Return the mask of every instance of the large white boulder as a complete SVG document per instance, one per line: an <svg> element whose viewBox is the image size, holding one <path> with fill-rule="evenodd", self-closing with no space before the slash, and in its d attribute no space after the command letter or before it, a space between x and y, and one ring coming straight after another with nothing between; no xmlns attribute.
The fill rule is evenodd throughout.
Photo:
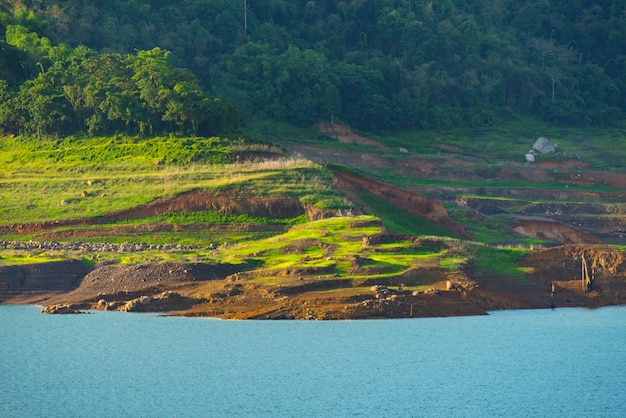
<svg viewBox="0 0 626 418"><path fill-rule="evenodd" d="M550 141L544 137L539 137L535 142L532 149L543 155L547 154L551 154L557 152L558 146Z"/></svg>

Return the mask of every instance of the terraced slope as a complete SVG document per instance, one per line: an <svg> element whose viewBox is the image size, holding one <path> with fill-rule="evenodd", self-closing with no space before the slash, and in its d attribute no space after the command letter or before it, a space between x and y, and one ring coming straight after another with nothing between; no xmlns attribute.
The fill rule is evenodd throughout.
<svg viewBox="0 0 626 418"><path fill-rule="evenodd" d="M316 319L405 317L485 314L489 309L597 306L626 302L626 266L623 247L625 178L617 166L602 172L591 164L561 157L535 164L490 160L450 142L431 145L436 153L420 153L334 127L327 139L310 141L273 138L281 147L241 141L194 139L119 139L108 143L109 158L81 160L82 150L90 147L88 138L60 143L28 142L19 157L5 151L0 182L0 303L42 303L50 314L90 309L137 311L175 311L179 314L229 318ZM593 287L580 285L583 257L594 275ZM142 156L152 142L177 158ZM129 154L136 162L128 165Z"/></svg>

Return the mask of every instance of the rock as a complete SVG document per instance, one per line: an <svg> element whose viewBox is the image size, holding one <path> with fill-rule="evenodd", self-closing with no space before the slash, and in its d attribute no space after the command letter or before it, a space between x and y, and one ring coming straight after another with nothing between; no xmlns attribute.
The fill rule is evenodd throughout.
<svg viewBox="0 0 626 418"><path fill-rule="evenodd" d="M134 299L127 302L121 310L128 312L142 311L146 310L146 306L152 302L152 298L148 296L141 296L138 298Z"/></svg>
<svg viewBox="0 0 626 418"><path fill-rule="evenodd" d="M400 147L399 150L401 153L408 153L408 150L402 147Z"/></svg>
<svg viewBox="0 0 626 418"><path fill-rule="evenodd" d="M533 163L536 161L534 154L528 153L526 155L525 153L525 158L526 162Z"/></svg>
<svg viewBox="0 0 626 418"><path fill-rule="evenodd" d="M376 297L378 298L383 297L389 294L389 290L387 286L381 285L375 285L370 288L371 291L376 293Z"/></svg>
<svg viewBox="0 0 626 418"><path fill-rule="evenodd" d="M463 290L463 287L459 284L453 281L449 280L447 280L446 283L446 290Z"/></svg>
<svg viewBox="0 0 626 418"><path fill-rule="evenodd" d="M83 312L75 306L70 304L66 304L60 303L62 304L50 305L44 308L41 312L43 314L83 314L86 312Z"/></svg>
<svg viewBox="0 0 626 418"><path fill-rule="evenodd" d="M547 154L551 154L557 152L558 146L550 141L544 137L539 137L533 145L532 149L538 152L543 155Z"/></svg>
<svg viewBox="0 0 626 418"><path fill-rule="evenodd" d="M235 285L237 286L229 286L226 291L226 295L229 296L235 296L239 295L244 292L242 291L240 284L239 286Z"/></svg>

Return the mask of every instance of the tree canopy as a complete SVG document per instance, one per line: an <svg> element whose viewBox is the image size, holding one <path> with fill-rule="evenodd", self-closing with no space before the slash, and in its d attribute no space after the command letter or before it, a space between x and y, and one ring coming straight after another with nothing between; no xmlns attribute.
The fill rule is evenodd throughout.
<svg viewBox="0 0 626 418"><path fill-rule="evenodd" d="M173 132L209 135L234 131L240 127L242 119L238 108L228 100L209 98L200 87L195 76L188 71L173 67L169 59L170 53L158 47L148 50L138 50L135 54L99 53L82 45L72 49L62 44L53 46L49 39L39 37L22 26L7 25L7 43L23 53L22 65L30 76L12 92L6 79L0 86L0 95L3 99L0 105L0 126L6 132L15 134L60 135L81 132L96 134L119 132L137 133L143 135L164 132Z"/></svg>
<svg viewBox="0 0 626 418"><path fill-rule="evenodd" d="M443 128L460 125L479 126L525 114L556 123L597 124L624 118L626 98L626 2L622 0L583 1L579 0L541 2L526 0L204 0L8 0L0 10L0 28L7 36L0 44L0 94L10 95L18 115L7 120L6 109L0 112L5 127L36 132L68 131L82 129L94 132L124 128L148 132L167 129L192 132L237 121L237 107L247 116L259 116L303 125L335 115L361 130ZM90 77L83 68L110 68Z"/></svg>

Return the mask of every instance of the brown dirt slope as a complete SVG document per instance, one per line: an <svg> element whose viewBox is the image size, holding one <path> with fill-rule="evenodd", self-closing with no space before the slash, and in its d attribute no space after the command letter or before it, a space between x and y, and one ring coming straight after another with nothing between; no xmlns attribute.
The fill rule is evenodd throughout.
<svg viewBox="0 0 626 418"><path fill-rule="evenodd" d="M585 243L592 244L599 244L603 241L594 236L567 225L561 224L556 222L540 221L524 221L517 225L514 230L522 235L559 242L565 244Z"/></svg>
<svg viewBox="0 0 626 418"><path fill-rule="evenodd" d="M340 142L345 143L350 143L379 148L383 148L383 145L376 141L355 133L348 127L338 124L331 124L323 122L318 125L320 131L330 135L335 138Z"/></svg>
<svg viewBox="0 0 626 418"><path fill-rule="evenodd" d="M0 302L12 300L17 301L26 300L32 303L48 299L51 295L64 294L73 290L79 286L84 276L89 272L89 268L75 260L0 267Z"/></svg>
<svg viewBox="0 0 626 418"><path fill-rule="evenodd" d="M443 205L434 199L405 190L346 172L335 171L336 185L345 191L350 193L354 196L355 189L359 188L393 205L403 209L417 216L424 217L432 220L437 224L449 230L460 237L470 238L461 224L450 219L446 210ZM359 199L355 196L355 200Z"/></svg>
<svg viewBox="0 0 626 418"><path fill-rule="evenodd" d="M554 283L556 287L556 306L600 306L626 303L626 254L610 246L602 245L574 244L555 247L534 251L524 258L521 265L529 268L528 276L533 281L547 285ZM589 291L583 286L583 257L588 269L589 275L594 278L594 287Z"/></svg>
<svg viewBox="0 0 626 418"><path fill-rule="evenodd" d="M27 234L47 231L69 226L94 225L109 221L157 216L164 213L179 212L212 211L227 214L248 214L254 216L274 218L289 218L298 216L305 213L305 209L298 199L284 196L260 197L249 196L238 197L229 192L216 193L211 191L200 190L159 198L147 204L98 217L83 218L27 224L0 225L0 234Z"/></svg>

